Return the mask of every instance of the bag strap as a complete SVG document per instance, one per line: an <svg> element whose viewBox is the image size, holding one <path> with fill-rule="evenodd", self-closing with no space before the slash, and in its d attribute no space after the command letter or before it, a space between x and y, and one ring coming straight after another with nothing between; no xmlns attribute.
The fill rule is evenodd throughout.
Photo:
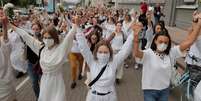
<svg viewBox="0 0 201 101"><path fill-rule="evenodd" d="M40 58L42 49L43 50L45 46L46 45L42 44L43 46L40 48L39 53L39 60Z"/></svg>
<svg viewBox="0 0 201 101"><path fill-rule="evenodd" d="M104 72L106 68L108 65L107 63L101 70L95 79L88 84L89 88L90 87L98 81Z"/></svg>

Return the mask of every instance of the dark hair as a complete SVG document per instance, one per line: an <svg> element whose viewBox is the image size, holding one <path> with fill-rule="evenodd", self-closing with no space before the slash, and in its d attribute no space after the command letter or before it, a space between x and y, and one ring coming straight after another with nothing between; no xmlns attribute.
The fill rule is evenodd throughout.
<svg viewBox="0 0 201 101"><path fill-rule="evenodd" d="M168 37L169 41L168 46L166 50L163 52L167 55L169 55L169 54L171 47L171 38L169 34L167 29L162 29L162 31L156 34L155 35L152 42L151 47L152 50L155 51L156 51L157 47L157 44L156 46L155 40L157 40L159 36L164 36Z"/></svg>
<svg viewBox="0 0 201 101"><path fill-rule="evenodd" d="M165 28L165 22L162 20L158 21L158 23L162 25L160 26L163 28Z"/></svg>
<svg viewBox="0 0 201 101"><path fill-rule="evenodd" d="M165 29L161 23L157 23L154 27L153 30L153 34L156 34L156 31L155 30L157 26L161 26L161 29Z"/></svg>
<svg viewBox="0 0 201 101"><path fill-rule="evenodd" d="M59 22L58 16L57 18L56 16L53 20L54 26L57 26Z"/></svg>
<svg viewBox="0 0 201 101"><path fill-rule="evenodd" d="M98 50L100 46L105 46L109 49L110 55L110 59L108 60L112 61L113 59L113 50L111 46L111 44L104 40L102 40L97 43L93 52L94 58L96 60L98 60L97 55Z"/></svg>
<svg viewBox="0 0 201 101"><path fill-rule="evenodd" d="M116 25L120 23L121 25L122 23L122 21L118 21L114 24Z"/></svg>
<svg viewBox="0 0 201 101"><path fill-rule="evenodd" d="M38 20L37 22L33 23L31 27L31 28L35 25L37 25L41 31L43 27L42 26L40 22Z"/></svg>
<svg viewBox="0 0 201 101"><path fill-rule="evenodd" d="M47 33L53 38L54 42L54 44L59 44L59 35L58 37L59 33L56 29L56 28L51 25L50 26L49 25L45 31L44 29L43 36L46 32Z"/></svg>
<svg viewBox="0 0 201 101"><path fill-rule="evenodd" d="M130 22L132 20L130 15L129 14L125 14L125 17L128 16L128 21Z"/></svg>

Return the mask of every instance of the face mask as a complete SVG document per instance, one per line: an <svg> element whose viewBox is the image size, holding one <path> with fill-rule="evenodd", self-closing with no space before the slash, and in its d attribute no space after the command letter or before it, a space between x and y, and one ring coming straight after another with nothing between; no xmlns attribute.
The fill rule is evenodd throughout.
<svg viewBox="0 0 201 101"><path fill-rule="evenodd" d="M158 45L157 44L157 49L162 52L166 50L168 46L168 45L163 43Z"/></svg>
<svg viewBox="0 0 201 101"><path fill-rule="evenodd" d="M97 57L99 62L101 63L105 63L109 62L110 54L108 52L107 54L103 53L97 53Z"/></svg>
<svg viewBox="0 0 201 101"><path fill-rule="evenodd" d="M40 33L39 32L35 32L36 37L37 36L40 36Z"/></svg>
<svg viewBox="0 0 201 101"><path fill-rule="evenodd" d="M52 39L43 39L43 41L46 47L50 47L54 45L54 40Z"/></svg>

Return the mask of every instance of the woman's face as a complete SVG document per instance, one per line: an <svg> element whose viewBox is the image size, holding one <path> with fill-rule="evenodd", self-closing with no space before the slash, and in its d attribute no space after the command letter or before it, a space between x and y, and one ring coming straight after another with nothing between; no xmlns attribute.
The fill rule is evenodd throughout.
<svg viewBox="0 0 201 101"><path fill-rule="evenodd" d="M38 25L33 25L32 27L32 31L35 33L40 33L41 31L41 30Z"/></svg>
<svg viewBox="0 0 201 101"><path fill-rule="evenodd" d="M155 32L158 33L162 30L161 26L159 25L158 24L155 28Z"/></svg>
<svg viewBox="0 0 201 101"><path fill-rule="evenodd" d="M104 54L109 54L110 52L108 47L104 45L103 45L99 47L97 53Z"/></svg>
<svg viewBox="0 0 201 101"><path fill-rule="evenodd" d="M169 41L170 41L168 37L163 35L162 35L158 36L159 37L155 40L155 44L158 46L162 44L166 44L168 47ZM163 52L161 51L160 51L157 49L158 52Z"/></svg>
<svg viewBox="0 0 201 101"><path fill-rule="evenodd" d="M92 44L93 44L97 43L98 39L98 38L95 34L93 35L92 35L90 39Z"/></svg>

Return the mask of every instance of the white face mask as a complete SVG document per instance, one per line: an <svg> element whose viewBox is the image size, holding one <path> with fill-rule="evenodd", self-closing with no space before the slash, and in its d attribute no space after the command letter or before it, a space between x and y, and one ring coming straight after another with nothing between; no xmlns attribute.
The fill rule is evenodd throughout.
<svg viewBox="0 0 201 101"><path fill-rule="evenodd" d="M54 45L54 40L52 39L43 39L43 41L46 47L50 47Z"/></svg>
<svg viewBox="0 0 201 101"><path fill-rule="evenodd" d="M97 53L97 57L99 62L101 63L105 63L109 62L110 54L108 52L107 54L103 53Z"/></svg>
<svg viewBox="0 0 201 101"><path fill-rule="evenodd" d="M157 44L157 49L162 52L166 50L168 46L168 45L163 43L158 45Z"/></svg>

